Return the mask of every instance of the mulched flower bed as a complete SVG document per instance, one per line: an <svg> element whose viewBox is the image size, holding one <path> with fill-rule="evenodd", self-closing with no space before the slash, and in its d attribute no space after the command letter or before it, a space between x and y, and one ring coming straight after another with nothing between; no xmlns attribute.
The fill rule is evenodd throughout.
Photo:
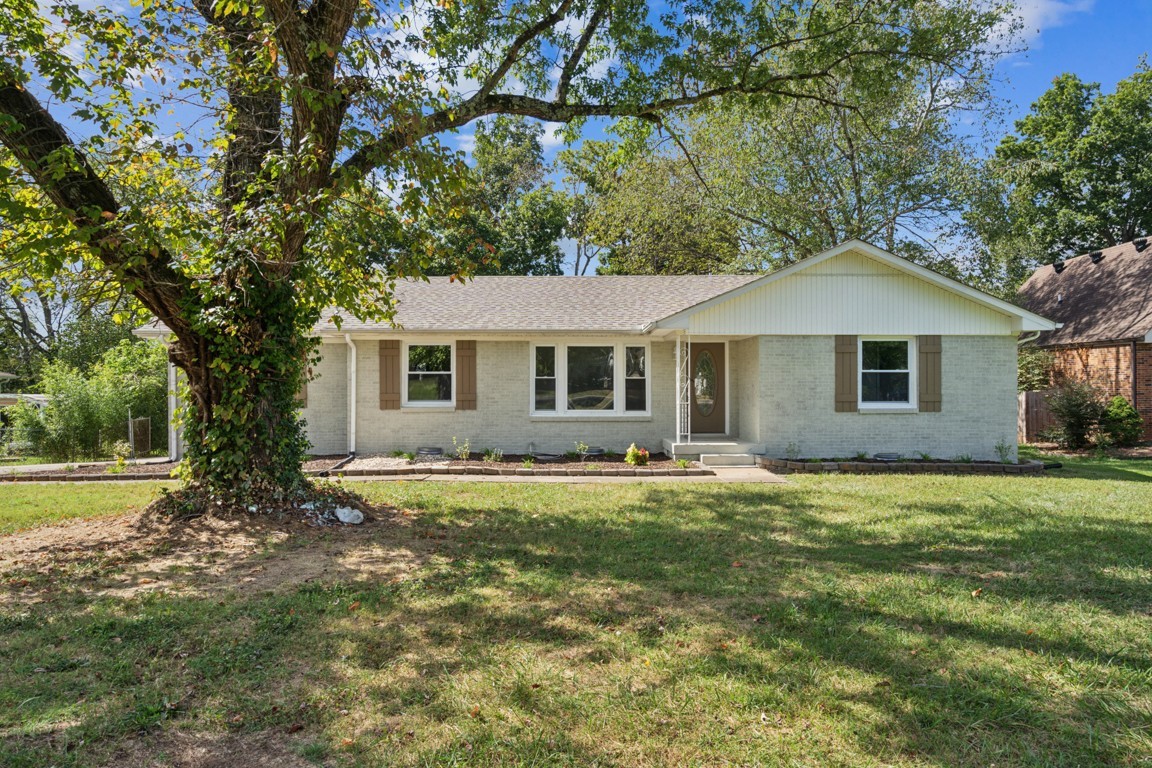
<svg viewBox="0 0 1152 768"><path fill-rule="evenodd" d="M858 474L879 473L999 474L1036 474L1044 471L1044 462L1029 459L1012 465L993 461L958 462L936 459L903 459L888 461L872 458L863 458L846 461L830 459L799 459L795 460L771 458L761 456L757 458L758 466L783 475L790 472L805 473L854 473Z"/></svg>
<svg viewBox="0 0 1152 768"><path fill-rule="evenodd" d="M623 454L583 458L560 455L548 460L536 457L529 468L524 465L527 454L504 454L502 461L483 461L482 454L475 454L466 461L445 456L389 465L371 466L373 457L358 457L364 464L358 465L357 460L333 473L352 477L424 474L449 474L525 476L699 476L715 474L693 462L686 468L662 453L652 454L646 466L633 466L626 463Z"/></svg>

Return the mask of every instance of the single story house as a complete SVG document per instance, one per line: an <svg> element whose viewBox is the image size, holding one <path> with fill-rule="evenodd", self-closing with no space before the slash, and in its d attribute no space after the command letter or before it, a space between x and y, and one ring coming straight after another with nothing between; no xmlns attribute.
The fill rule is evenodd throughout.
<svg viewBox="0 0 1152 768"><path fill-rule="evenodd" d="M1152 239L1142 238L1131 242L1085 254L1038 268L1019 290L1017 299L1021 306L1062 323L1058 329L1042 332L1030 343L1053 354L1053 375L1088 381L1107 393L1109 397L1120 395L1133 404L1145 422L1145 439L1152 439Z"/></svg>
<svg viewBox="0 0 1152 768"><path fill-rule="evenodd" d="M962 284L861 241L852 241L767 275L534 277L481 277L462 283L442 278L398 284L396 326L346 319L338 330L327 312L315 330L321 341L320 359L299 401L314 453L380 453L431 446L452 450L453 437L477 450L494 447L509 453L569 451L578 442L621 451L631 443L680 457L718 456L736 459L751 453L833 458L884 452L995 460L999 440L1015 446L1017 338L1021 332L1054 330L1055 322ZM138 333L162 338L166 330L152 325Z"/></svg>

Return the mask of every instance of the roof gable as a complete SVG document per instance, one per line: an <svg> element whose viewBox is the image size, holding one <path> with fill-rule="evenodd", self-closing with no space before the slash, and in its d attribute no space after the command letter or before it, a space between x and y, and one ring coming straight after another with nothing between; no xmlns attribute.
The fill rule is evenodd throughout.
<svg viewBox="0 0 1152 768"><path fill-rule="evenodd" d="M1018 291L1018 300L1023 306L1061 322L1064 327L1040 335L1035 343L1042 346L1069 345L1145 339L1152 333L1152 246L1140 251L1133 242L1100 250L1095 263L1089 253L1065 261L1062 271L1057 272L1051 264L1038 268Z"/></svg>
<svg viewBox="0 0 1152 768"><path fill-rule="evenodd" d="M660 321L659 328L677 328L705 334L750 333L841 333L864 334L905 333L1002 334L1055 328L1054 322L856 239L760 278Z"/></svg>

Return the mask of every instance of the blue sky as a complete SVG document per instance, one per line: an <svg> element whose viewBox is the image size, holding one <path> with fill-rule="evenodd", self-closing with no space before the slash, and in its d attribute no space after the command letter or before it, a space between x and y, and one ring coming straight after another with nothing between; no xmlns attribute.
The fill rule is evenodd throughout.
<svg viewBox="0 0 1152 768"><path fill-rule="evenodd" d="M1152 0L1018 0L1025 27L1026 52L1012 56L999 64L998 73L1002 81L998 88L998 94L1007 101L1009 123L1025 114L1030 106L1051 84L1052 79L1065 72L1073 72L1085 81L1101 83L1105 92L1113 90L1117 81L1133 73L1149 49L1149 33L1152 28Z"/></svg>

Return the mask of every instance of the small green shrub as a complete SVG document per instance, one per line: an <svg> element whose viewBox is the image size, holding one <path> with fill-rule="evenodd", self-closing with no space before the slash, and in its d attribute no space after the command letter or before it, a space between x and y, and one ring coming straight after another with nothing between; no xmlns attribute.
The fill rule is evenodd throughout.
<svg viewBox="0 0 1152 768"><path fill-rule="evenodd" d="M1058 441L1063 447L1071 449L1081 449L1088 444L1090 435L1096 430L1106 407L1098 390L1089 383L1076 380L1067 380L1047 395L1047 402L1059 426Z"/></svg>
<svg viewBox="0 0 1152 768"><path fill-rule="evenodd" d="M503 451L500 449L484 449L483 458L484 462L493 463L497 463L503 461Z"/></svg>
<svg viewBox="0 0 1152 768"><path fill-rule="evenodd" d="M678 468L685 469L689 468L691 465L691 461L686 459L677 459L676 464Z"/></svg>
<svg viewBox="0 0 1152 768"><path fill-rule="evenodd" d="M454 435L452 439L454 452L457 458L462 461L468 461L471 455L469 439L462 440L464 441L460 443Z"/></svg>
<svg viewBox="0 0 1152 768"><path fill-rule="evenodd" d="M1140 442L1143 436L1143 421L1140 415L1127 399L1121 396L1115 396L1107 405L1100 419L1100 428L1101 434L1096 435L1096 442L1099 446L1101 436L1107 435L1115 445L1124 446L1130 446Z"/></svg>
<svg viewBox="0 0 1152 768"><path fill-rule="evenodd" d="M928 452L917 452L917 455L922 461L929 462L933 460L933 456Z"/></svg>
<svg viewBox="0 0 1152 768"><path fill-rule="evenodd" d="M523 469L532 469L534 466L535 460L532 456L527 456L523 458L521 465Z"/></svg>
<svg viewBox="0 0 1152 768"><path fill-rule="evenodd" d="M957 463L973 463L973 457L969 454L961 454L954 457L953 461Z"/></svg>
<svg viewBox="0 0 1152 768"><path fill-rule="evenodd" d="M800 456L800 449L797 443L793 442L789 442L787 445L785 455L788 460L795 461L799 460Z"/></svg>
<svg viewBox="0 0 1152 768"><path fill-rule="evenodd" d="M649 461L649 451L645 448L638 448L634 442L629 447L625 455L625 463L634 466L646 466Z"/></svg>
<svg viewBox="0 0 1152 768"><path fill-rule="evenodd" d="M994 449L1001 463L1008 464L1013 463L1012 452L1012 446L1006 439L1002 438L995 444Z"/></svg>
<svg viewBox="0 0 1152 768"><path fill-rule="evenodd" d="M589 448L588 444L581 441L575 441L575 451L580 457L586 454Z"/></svg>

